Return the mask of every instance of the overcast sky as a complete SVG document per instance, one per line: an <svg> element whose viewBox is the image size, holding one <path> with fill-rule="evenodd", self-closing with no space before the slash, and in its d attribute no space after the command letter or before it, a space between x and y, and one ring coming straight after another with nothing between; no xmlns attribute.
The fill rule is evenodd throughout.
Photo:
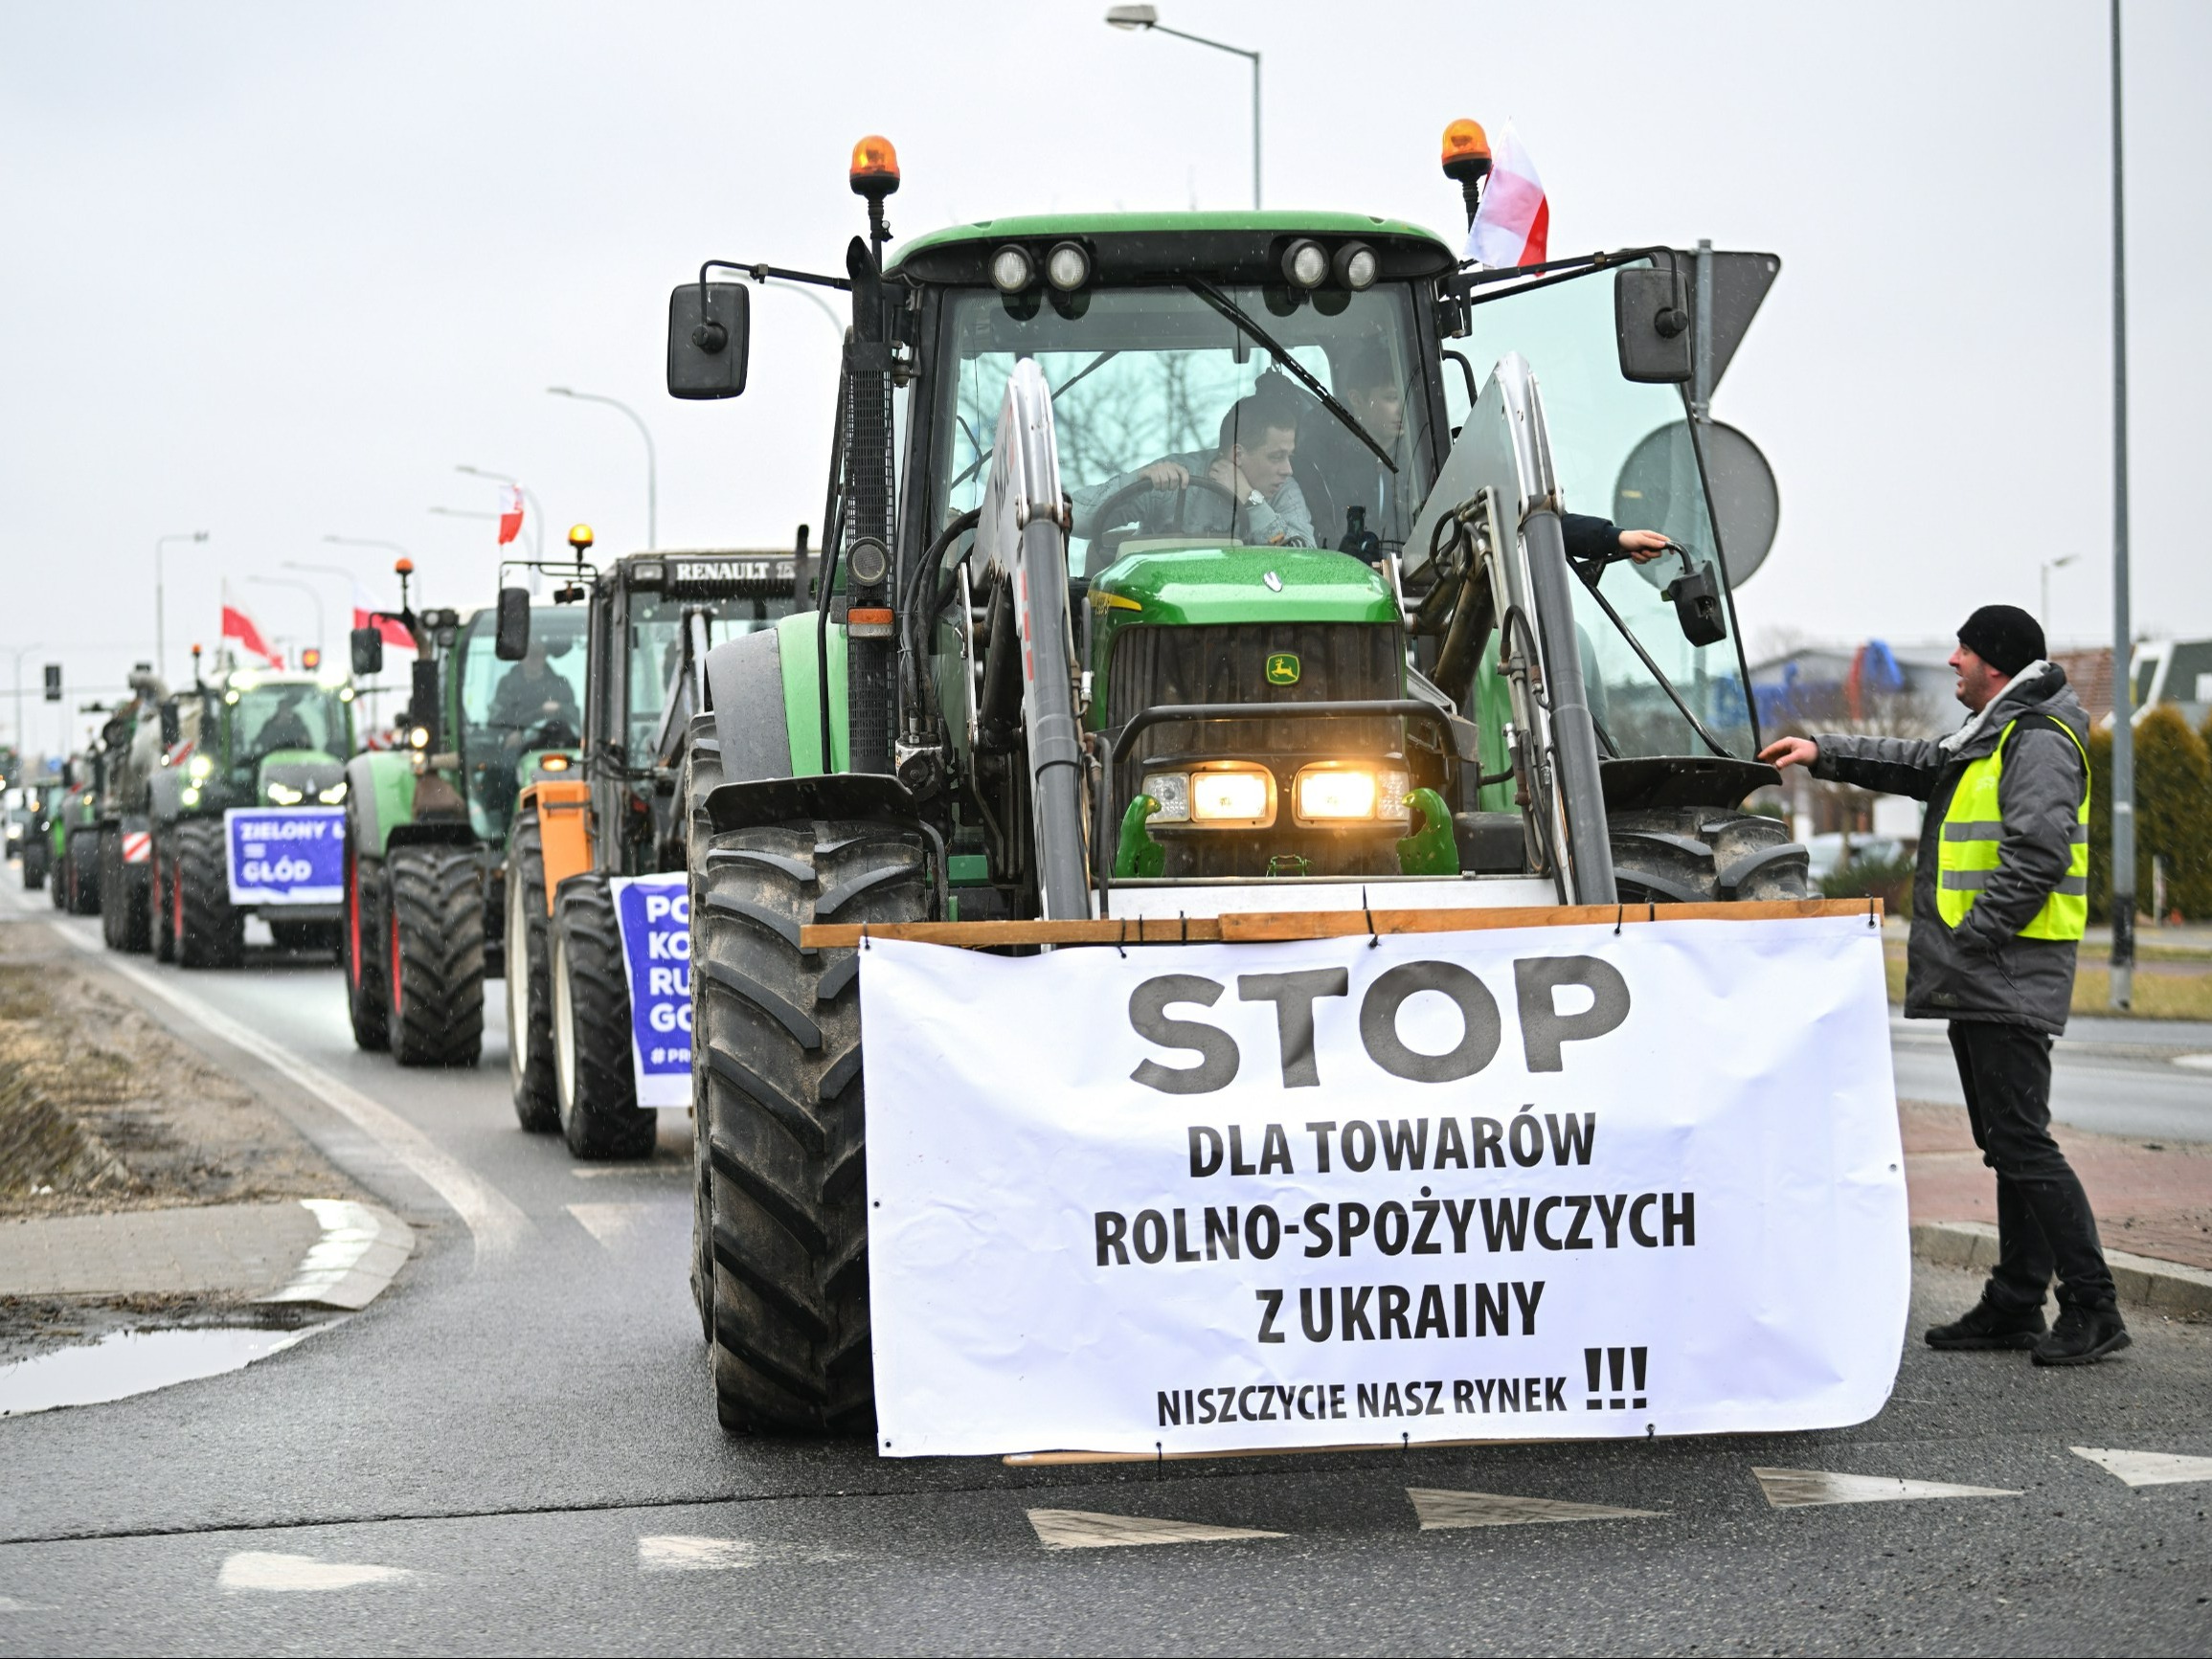
<svg viewBox="0 0 2212 1659"><path fill-rule="evenodd" d="M790 292L757 294L750 392L731 404L676 404L661 384L666 297L707 256L833 268L863 213L843 176L858 135L890 134L904 165L896 232L1023 211L1247 206L1250 89L1243 61L1173 39L1108 31L1099 3L761 6L5 3L0 21L0 498L9 544L0 677L58 659L75 685L111 685L152 647L155 537L207 529L168 555L169 668L214 633L225 575L276 633L312 636L310 597L249 574L314 582L340 649L345 582L282 569L285 559L350 566L390 601L389 552L325 545L327 534L396 541L411 550L436 602L486 602L497 565L491 525L428 509L490 510L495 493L457 463L519 474L545 504L548 545L586 519L610 553L645 543L644 446L617 412L547 396L560 383L631 402L658 439L663 546L778 545L821 512L837 337L823 312ZM1454 116L1516 120L1550 192L1552 253L1658 241L1774 251L1785 268L1715 402L1766 449L1781 482L1782 527L1772 558L1738 599L1750 639L1936 640L1985 599L2037 605L2040 563L2074 555L2051 579L2054 639L2110 637L2111 470L2106 8L2092 0L1964 4L1536 4L1162 0L1162 21L1265 52L1267 205L1393 213L1455 233L1458 193L1436 170L1437 134ZM2136 619L2152 634L2212 634L2212 580L2195 524L2212 437L2212 337L2200 298L2211 261L2212 9L2196 0L2126 0ZM34 737L53 741L52 712L30 708Z"/></svg>

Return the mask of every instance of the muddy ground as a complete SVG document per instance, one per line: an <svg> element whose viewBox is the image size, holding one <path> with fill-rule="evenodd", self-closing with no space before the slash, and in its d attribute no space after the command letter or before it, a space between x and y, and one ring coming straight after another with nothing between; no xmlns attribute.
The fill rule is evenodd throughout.
<svg viewBox="0 0 2212 1659"><path fill-rule="evenodd" d="M364 1197L273 1108L208 1063L100 976L43 922L0 922L0 1224L22 1218L310 1197ZM241 1311L215 1299L141 1296L94 1300L10 1297L0 1289L0 1362L55 1340L91 1339L111 1330L208 1321L237 1323Z"/></svg>

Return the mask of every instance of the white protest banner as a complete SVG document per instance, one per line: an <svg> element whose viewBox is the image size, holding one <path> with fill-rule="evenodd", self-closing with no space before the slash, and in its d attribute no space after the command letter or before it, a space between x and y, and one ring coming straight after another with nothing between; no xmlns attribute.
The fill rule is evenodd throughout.
<svg viewBox="0 0 2212 1659"><path fill-rule="evenodd" d="M688 875L677 871L613 879L612 886L630 994L633 1072L638 1107L673 1108L689 1106L692 1015L690 979Z"/></svg>
<svg viewBox="0 0 2212 1659"><path fill-rule="evenodd" d="M894 1456L1072 1449L1185 1452L1274 1446L1815 1429L1863 1422L1885 1401L1899 1362L1909 1281L1909 1244L1879 932L1858 917L1550 927L1274 944L1067 949L1027 960L878 940L862 956L872 1332L881 1452Z"/></svg>

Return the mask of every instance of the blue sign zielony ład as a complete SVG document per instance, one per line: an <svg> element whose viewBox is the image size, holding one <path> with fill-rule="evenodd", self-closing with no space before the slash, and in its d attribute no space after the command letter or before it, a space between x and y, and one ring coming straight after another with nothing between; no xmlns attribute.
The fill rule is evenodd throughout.
<svg viewBox="0 0 2212 1659"><path fill-rule="evenodd" d="M274 808L236 808L225 811L229 893L233 905L261 907L337 905L342 902L344 884L344 810L338 807L304 806Z"/></svg>
<svg viewBox="0 0 2212 1659"><path fill-rule="evenodd" d="M613 880L613 888L629 983L636 1101L641 1109L689 1106L692 1018L689 951L689 903L687 873L679 871Z"/></svg>

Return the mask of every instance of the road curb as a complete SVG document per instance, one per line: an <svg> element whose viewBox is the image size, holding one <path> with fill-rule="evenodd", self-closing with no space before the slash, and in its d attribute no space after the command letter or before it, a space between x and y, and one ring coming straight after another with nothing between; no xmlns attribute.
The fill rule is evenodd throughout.
<svg viewBox="0 0 2212 1659"><path fill-rule="evenodd" d="M2120 1300L2170 1314L2212 1316L2212 1271L2108 1249L2105 1253ZM1930 1264L1973 1268L1993 1267L1998 1258L1998 1230L1993 1223L1974 1222L1913 1222L1911 1229L1913 1254Z"/></svg>
<svg viewBox="0 0 2212 1659"><path fill-rule="evenodd" d="M414 1250L413 1230L395 1215L372 1202L339 1199L302 1199L303 1206L314 1214L322 1229L320 1238L294 1268L291 1280L280 1290L258 1299L263 1303L299 1303L352 1311L363 1309L388 1287Z"/></svg>

